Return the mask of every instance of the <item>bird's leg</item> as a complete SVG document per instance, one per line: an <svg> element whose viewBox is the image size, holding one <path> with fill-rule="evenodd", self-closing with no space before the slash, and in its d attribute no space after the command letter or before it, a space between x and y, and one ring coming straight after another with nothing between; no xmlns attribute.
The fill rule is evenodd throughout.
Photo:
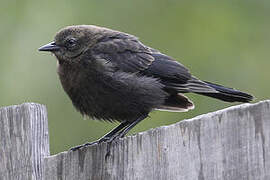
<svg viewBox="0 0 270 180"><path fill-rule="evenodd" d="M92 142L86 143L85 144L74 147L73 147L69 150L74 151L83 147L89 146L95 144L97 144L108 141L111 141L111 138L115 136L115 134L116 134L125 127L130 124L130 123L126 121L126 122L121 123L121 124L105 135L101 138L96 141Z"/></svg>
<svg viewBox="0 0 270 180"><path fill-rule="evenodd" d="M116 139L118 138L122 138L135 126L140 122L146 118L147 118L148 114L145 114L139 117L139 118L132 122L129 122L126 126L126 127L122 129L122 130L110 137L109 142L111 142Z"/></svg>
<svg viewBox="0 0 270 180"><path fill-rule="evenodd" d="M110 152L110 147L112 142L116 139L124 137L131 129L148 116L148 114L145 114L139 117L139 118L132 122L125 121L104 136L100 139L96 141L77 146L70 149L72 151L74 151L83 147L89 146L94 144L98 144L104 142L109 142L107 150L107 152L106 156L109 156Z"/></svg>
<svg viewBox="0 0 270 180"><path fill-rule="evenodd" d="M109 141L111 138L111 137L115 137L113 136L118 133L118 132L130 124L128 123L130 122L126 121L122 123L111 131L102 137L102 138L98 140L97 139L98 143Z"/></svg>
<svg viewBox="0 0 270 180"><path fill-rule="evenodd" d="M111 143L116 139L124 137L130 130L140 122L145 119L148 115L149 114L144 114L134 121L129 123L127 126L113 136L109 138L111 139L108 141L107 152L105 156L105 160L106 159L110 156L110 153Z"/></svg>
<svg viewBox="0 0 270 180"><path fill-rule="evenodd" d="M117 137L122 138L135 126L140 122L149 116L147 115L149 114L144 114L146 115L143 115L128 125L122 130L118 133L117 132Z"/></svg>

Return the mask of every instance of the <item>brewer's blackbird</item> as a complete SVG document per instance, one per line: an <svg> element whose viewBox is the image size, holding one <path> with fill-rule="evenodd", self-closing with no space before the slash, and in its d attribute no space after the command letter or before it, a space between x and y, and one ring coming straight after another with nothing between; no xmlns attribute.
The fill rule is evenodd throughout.
<svg viewBox="0 0 270 180"><path fill-rule="evenodd" d="M70 98L76 109L82 114L92 118L111 122L116 121L120 122L120 125L94 143L107 142L111 142L116 139L125 136L129 130L148 116L149 112L156 109L160 110L182 112L195 108L192 102L182 93L194 93L203 95L229 102L248 102L252 100L253 96L234 89L225 87L220 85L201 80L191 75L188 69L171 57L164 54L157 50L147 46L140 42L136 36L102 27L91 25L79 25L77 26L69 26L59 31L52 42L39 48L40 51L50 51L55 55L58 61L58 72L63 88ZM74 150L93 143L87 143L71 149Z"/></svg>

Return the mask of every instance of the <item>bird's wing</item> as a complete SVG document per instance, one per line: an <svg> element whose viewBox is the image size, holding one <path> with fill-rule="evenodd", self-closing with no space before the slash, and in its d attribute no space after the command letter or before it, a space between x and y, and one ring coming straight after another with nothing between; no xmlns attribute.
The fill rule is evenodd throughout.
<svg viewBox="0 0 270 180"><path fill-rule="evenodd" d="M162 83L166 86L167 89L170 89L179 92L216 92L215 89L209 86L204 82L198 79L191 75L188 69L180 63L176 61L172 58L159 52L160 51L154 50L152 48L152 55L155 59L148 69L145 69L142 73L148 76L152 76L160 79Z"/></svg>
<svg viewBox="0 0 270 180"><path fill-rule="evenodd" d="M91 55L97 60L104 62L105 61L112 67L117 70L133 73L140 73L149 76L158 78L165 85L167 89L172 89L178 92L215 92L215 90L202 81L195 78L191 75L188 69L178 62L172 58L144 45L134 36L128 34L117 32L110 32L110 34L105 37L100 39L91 49Z"/></svg>
<svg viewBox="0 0 270 180"><path fill-rule="evenodd" d="M186 83L190 78L191 80L191 75L188 69L185 67L180 63L176 61L172 58L157 51L152 49L152 57L154 57L155 61L149 66L150 67L142 72L146 74L147 75L151 75L155 77L157 77L166 82L167 81L173 83Z"/></svg>
<svg viewBox="0 0 270 180"><path fill-rule="evenodd" d="M95 46L91 48L92 50L91 54L96 59L104 59L109 62L117 69L119 69L125 72L137 72L142 71L148 68L152 63L155 59L151 54L151 50L147 47L142 44L136 37L124 33L122 34L115 34L111 36L102 39L97 42Z"/></svg>

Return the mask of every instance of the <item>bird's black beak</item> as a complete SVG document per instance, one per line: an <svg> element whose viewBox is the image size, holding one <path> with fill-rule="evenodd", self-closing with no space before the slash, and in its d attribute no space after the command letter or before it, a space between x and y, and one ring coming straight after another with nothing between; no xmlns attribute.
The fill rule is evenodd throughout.
<svg viewBox="0 0 270 180"><path fill-rule="evenodd" d="M40 51L51 51L49 52L57 51L61 48L54 43L56 42L52 42L43 46L38 49Z"/></svg>

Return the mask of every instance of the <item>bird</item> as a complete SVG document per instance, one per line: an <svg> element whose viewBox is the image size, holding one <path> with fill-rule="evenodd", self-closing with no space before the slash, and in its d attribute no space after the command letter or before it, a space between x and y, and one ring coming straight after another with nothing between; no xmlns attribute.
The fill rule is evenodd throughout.
<svg viewBox="0 0 270 180"><path fill-rule="evenodd" d="M111 142L123 137L136 125L143 120L148 117L150 112L155 110L179 112L183 112L194 109L194 103L183 93L195 93L228 102L249 102L253 100L253 96L235 89L227 87L206 81L201 80L191 74L189 69L173 58L159 51L144 44L135 36L130 34L107 28L93 25L73 25L64 28L57 32L52 42L39 48L39 51L49 51L56 57L58 66L57 70L63 89L68 95L76 109L84 116L94 119L110 122L119 122L120 124L108 133L96 141L71 148L74 151L83 147L104 142Z"/></svg>

